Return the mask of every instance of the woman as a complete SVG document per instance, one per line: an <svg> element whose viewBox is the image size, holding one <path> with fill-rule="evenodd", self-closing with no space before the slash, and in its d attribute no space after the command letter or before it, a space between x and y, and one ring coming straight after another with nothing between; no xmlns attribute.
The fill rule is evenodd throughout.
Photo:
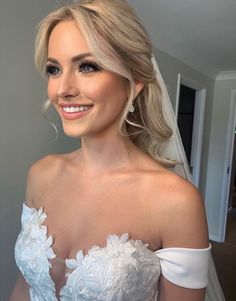
<svg viewBox="0 0 236 301"><path fill-rule="evenodd" d="M45 105L46 110L52 103L61 118L65 134L81 141L80 149L68 154L48 156L38 161L30 168L27 185L26 202L23 206L22 229L17 241L15 251L17 264L21 272L11 297L11 301L40 300L120 300L204 301L208 272L209 247L207 226L203 203L199 192L188 182L170 170L177 163L162 155L172 133L163 116L162 106L165 101L162 84L157 79L151 59L152 51L148 36L133 11L124 0L87 0L59 8L47 16L40 24L36 40L36 65L41 72L47 74L49 100Z"/></svg>

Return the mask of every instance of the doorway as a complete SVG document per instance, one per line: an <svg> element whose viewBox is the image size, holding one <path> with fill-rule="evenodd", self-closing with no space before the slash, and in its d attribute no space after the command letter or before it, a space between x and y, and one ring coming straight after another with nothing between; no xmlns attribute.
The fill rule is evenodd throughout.
<svg viewBox="0 0 236 301"><path fill-rule="evenodd" d="M232 90L231 95L231 99L229 111L229 116L227 136L226 149L226 154L224 172L225 176L223 179L222 200L221 204L222 204L220 212L222 219L221 217L220 228L221 241L223 242L226 240L226 236L229 235L232 220L231 215L235 217L236 205L236 90Z"/></svg>
<svg viewBox="0 0 236 301"><path fill-rule="evenodd" d="M236 135L235 128L234 133L232 138L233 140L233 150L231 166L231 173L229 181L229 190L228 201L228 205L227 207L228 211L236 207Z"/></svg>
<svg viewBox="0 0 236 301"><path fill-rule="evenodd" d="M224 242L227 243L236 245L235 228L236 230L236 129L234 130L233 141L233 152L231 166L231 173L229 181L229 189L228 200L227 211L226 230Z"/></svg>
<svg viewBox="0 0 236 301"><path fill-rule="evenodd" d="M193 128L194 122L194 114L195 104L196 90L194 89L181 84L180 87L179 104L177 120L178 127L179 129L183 144L186 155L190 168L191 173L192 173L193 167L191 163L192 153Z"/></svg>
<svg viewBox="0 0 236 301"><path fill-rule="evenodd" d="M196 187L199 187L200 175L201 156L202 144L204 120L204 115L206 92L205 87L201 84L178 73L177 93L175 113L176 118L180 132L180 133L192 175L192 180Z"/></svg>

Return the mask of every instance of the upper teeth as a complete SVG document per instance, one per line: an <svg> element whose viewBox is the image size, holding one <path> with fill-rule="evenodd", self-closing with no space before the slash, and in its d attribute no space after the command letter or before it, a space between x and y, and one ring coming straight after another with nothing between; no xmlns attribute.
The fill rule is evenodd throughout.
<svg viewBox="0 0 236 301"><path fill-rule="evenodd" d="M92 106L83 106L71 107L67 106L69 107L63 107L63 110L66 112L70 113L83 111L87 110Z"/></svg>

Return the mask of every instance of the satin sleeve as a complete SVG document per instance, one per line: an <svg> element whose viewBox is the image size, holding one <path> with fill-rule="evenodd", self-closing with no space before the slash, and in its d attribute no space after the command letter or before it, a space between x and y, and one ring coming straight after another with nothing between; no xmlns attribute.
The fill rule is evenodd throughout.
<svg viewBox="0 0 236 301"><path fill-rule="evenodd" d="M161 249L155 252L160 259L161 269L163 276L169 281L177 285L182 287L194 289L198 289L206 287L208 283L208 277L209 259L211 247L210 243L208 248L201 249L181 248L167 248Z"/></svg>

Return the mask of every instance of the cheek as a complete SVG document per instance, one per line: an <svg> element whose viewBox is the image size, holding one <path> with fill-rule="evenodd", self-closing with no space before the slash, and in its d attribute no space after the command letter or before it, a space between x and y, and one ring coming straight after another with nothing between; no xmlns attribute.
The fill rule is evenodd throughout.
<svg viewBox="0 0 236 301"><path fill-rule="evenodd" d="M107 80L100 80L93 82L88 83L83 87L85 87L82 92L85 95L89 98L97 102L102 102L106 103L110 101L114 101L119 103L120 104L124 103L127 100L128 96L128 92L127 86L123 81L119 80L109 80L105 79Z"/></svg>

